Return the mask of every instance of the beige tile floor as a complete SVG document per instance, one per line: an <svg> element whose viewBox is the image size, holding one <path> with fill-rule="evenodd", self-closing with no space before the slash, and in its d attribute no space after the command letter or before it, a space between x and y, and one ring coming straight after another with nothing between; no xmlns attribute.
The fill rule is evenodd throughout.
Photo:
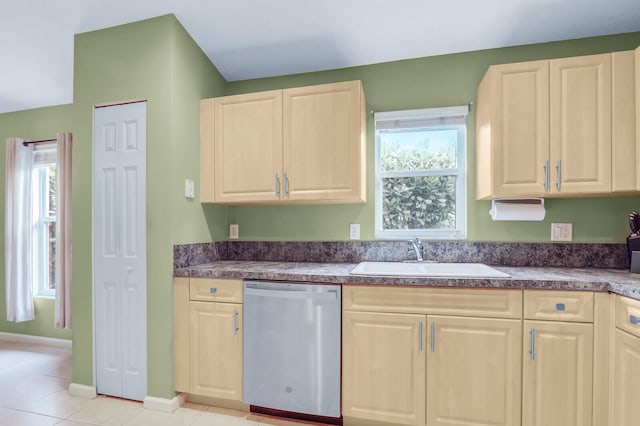
<svg viewBox="0 0 640 426"><path fill-rule="evenodd" d="M68 388L71 381L71 349L2 341L0 339L0 426L81 426L85 425L112 426L122 425L131 426L238 426L242 425L265 426L284 426L319 425L311 422L294 422L260 415L234 411L187 403L171 414L144 409L142 403L101 396L92 400L69 395Z"/></svg>

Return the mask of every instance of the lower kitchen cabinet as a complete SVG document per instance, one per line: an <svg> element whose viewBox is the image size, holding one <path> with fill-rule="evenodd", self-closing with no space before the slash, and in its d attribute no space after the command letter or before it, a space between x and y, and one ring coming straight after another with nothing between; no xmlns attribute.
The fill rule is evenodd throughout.
<svg viewBox="0 0 640 426"><path fill-rule="evenodd" d="M357 312L343 312L343 399L342 407L343 415L363 419L407 425L425 425L425 332L426 316L409 314Z"/></svg>
<svg viewBox="0 0 640 426"><path fill-rule="evenodd" d="M243 365L242 348L242 329L243 308L242 301L242 282L238 280L188 278L175 278L174 283L174 298L175 390L195 395L232 401L242 401L242 369Z"/></svg>
<svg viewBox="0 0 640 426"><path fill-rule="evenodd" d="M522 292L517 290L481 290L406 288L391 289L347 286L343 288L343 414L346 424L374 424L369 422L404 425L519 426L521 420Z"/></svg>
<svg viewBox="0 0 640 426"><path fill-rule="evenodd" d="M521 334L521 320L446 316L428 316L429 343L427 350L427 387L426 422L427 426L447 425L448 426L497 425L511 426L520 424L521 358Z"/></svg>
<svg viewBox="0 0 640 426"><path fill-rule="evenodd" d="M583 291L535 290L524 290L523 351L523 426L589 426L593 425L594 401L594 393L593 384L596 377L594 373L594 306L602 302L597 302L593 292Z"/></svg>
<svg viewBox="0 0 640 426"><path fill-rule="evenodd" d="M640 381L640 338L632 335L616 328L614 340L614 380L612 401L613 407L613 419L612 426L636 426L640 418L640 404L637 397L636 390Z"/></svg>
<svg viewBox="0 0 640 426"><path fill-rule="evenodd" d="M495 425L514 426L520 424L521 352L521 324L520 320L385 313L343 312L343 416L406 425Z"/></svg>
<svg viewBox="0 0 640 426"><path fill-rule="evenodd" d="M191 393L204 396L232 400L242 400L242 305L226 303L196 302L190 302L190 345Z"/></svg>
<svg viewBox="0 0 640 426"><path fill-rule="evenodd" d="M524 320L523 357L523 426L588 426L592 425L593 371L593 324L544 321L534 321Z"/></svg>
<svg viewBox="0 0 640 426"><path fill-rule="evenodd" d="M640 382L640 301L618 296L616 296L614 337L613 344L613 383L611 399L612 413L611 426L637 426L640 418L640 405L636 391Z"/></svg>

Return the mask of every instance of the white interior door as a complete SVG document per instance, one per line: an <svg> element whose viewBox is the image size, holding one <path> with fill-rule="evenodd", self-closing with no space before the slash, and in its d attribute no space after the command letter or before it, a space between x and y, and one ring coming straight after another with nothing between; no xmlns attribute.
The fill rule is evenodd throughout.
<svg viewBox="0 0 640 426"><path fill-rule="evenodd" d="M94 269L95 349L96 383L97 393L137 400L143 400L147 393L146 254L146 102L135 103L94 109L94 176L93 199Z"/></svg>

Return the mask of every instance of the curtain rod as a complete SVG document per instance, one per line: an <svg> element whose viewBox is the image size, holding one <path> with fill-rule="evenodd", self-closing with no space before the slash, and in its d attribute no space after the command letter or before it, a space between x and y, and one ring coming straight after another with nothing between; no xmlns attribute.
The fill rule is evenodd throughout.
<svg viewBox="0 0 640 426"><path fill-rule="evenodd" d="M51 142L57 142L57 139L47 139L43 140L25 141L23 141L23 146L27 146L30 144L35 144Z"/></svg>

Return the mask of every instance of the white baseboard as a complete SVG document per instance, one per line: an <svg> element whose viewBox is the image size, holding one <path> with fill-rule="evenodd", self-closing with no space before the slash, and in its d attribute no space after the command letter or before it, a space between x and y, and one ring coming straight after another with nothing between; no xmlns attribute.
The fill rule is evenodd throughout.
<svg viewBox="0 0 640 426"><path fill-rule="evenodd" d="M94 399L97 395L95 387L88 386L75 383L70 383L68 390L71 395L89 399Z"/></svg>
<svg viewBox="0 0 640 426"><path fill-rule="evenodd" d="M13 342L35 344L59 347L68 348L70 349L72 346L72 341L64 339L50 338L45 337L28 335L13 333L0 332L0 340Z"/></svg>
<svg viewBox="0 0 640 426"><path fill-rule="evenodd" d="M171 399L167 399L155 397L147 396L144 398L143 405L144 408L147 409L169 413L173 412L182 405L183 405L186 400L186 396L184 394L180 394L175 397Z"/></svg>

